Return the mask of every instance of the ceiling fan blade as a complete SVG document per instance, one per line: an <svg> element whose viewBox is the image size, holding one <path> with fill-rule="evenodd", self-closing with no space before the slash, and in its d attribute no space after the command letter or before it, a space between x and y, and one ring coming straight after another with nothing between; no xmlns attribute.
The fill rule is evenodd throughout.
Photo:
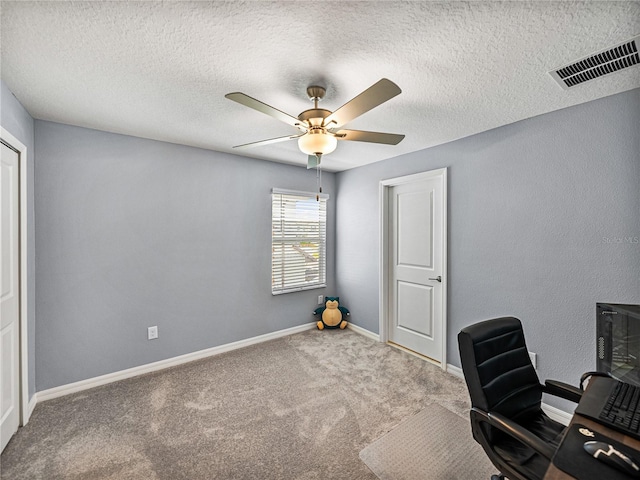
<svg viewBox="0 0 640 480"><path fill-rule="evenodd" d="M385 144L392 145L396 145L404 139L405 135L356 130L343 129L338 131L332 131L339 140L344 140L365 142Z"/></svg>
<svg viewBox="0 0 640 480"><path fill-rule="evenodd" d="M281 111L260 101L240 92L235 92L225 95L225 97L236 102L263 113L268 115L292 126L296 127L305 125L299 119Z"/></svg>
<svg viewBox="0 0 640 480"><path fill-rule="evenodd" d="M285 141L298 138L304 135L306 133L301 133L303 134L291 135L282 137L278 137L270 139L254 142L235 146L232 148L236 148L240 149L245 148L249 148L271 144Z"/></svg>
<svg viewBox="0 0 640 480"><path fill-rule="evenodd" d="M396 96L401 93L401 89L393 82L385 78L379 81L342 106L331 114L325 120L324 125L333 128L339 127ZM334 121L335 125L328 125Z"/></svg>

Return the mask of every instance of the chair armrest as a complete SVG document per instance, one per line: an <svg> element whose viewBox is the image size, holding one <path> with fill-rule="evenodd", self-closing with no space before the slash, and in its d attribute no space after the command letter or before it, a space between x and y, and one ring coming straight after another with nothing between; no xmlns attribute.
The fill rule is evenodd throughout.
<svg viewBox="0 0 640 480"><path fill-rule="evenodd" d="M527 446L546 458L550 461L555 453L555 449L553 447L518 424L497 413L488 413L481 410L476 407L471 407L471 415L478 417L478 421L483 421L498 429Z"/></svg>
<svg viewBox="0 0 640 480"><path fill-rule="evenodd" d="M546 380L543 388L543 392L552 395L577 403L580 401L583 391L577 387L566 383L554 380Z"/></svg>
<svg viewBox="0 0 640 480"><path fill-rule="evenodd" d="M580 389L584 391L584 382L588 379L595 376L613 378L613 377L610 373L606 372L588 371L590 372L586 372L581 376L580 383Z"/></svg>

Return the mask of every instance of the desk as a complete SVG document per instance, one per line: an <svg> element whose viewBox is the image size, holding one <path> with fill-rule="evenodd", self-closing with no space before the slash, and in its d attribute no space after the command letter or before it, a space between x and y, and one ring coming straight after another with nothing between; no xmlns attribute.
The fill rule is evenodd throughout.
<svg viewBox="0 0 640 480"><path fill-rule="evenodd" d="M570 425L577 423L584 425L589 428L608 437L632 448L636 450L640 450L640 441L626 435L616 430L611 429L588 418L575 414L572 419ZM545 475L544 480L570 480L575 478L559 469L552 463L551 463ZM590 382L598 382L598 377L593 377ZM583 452L576 452L576 454L583 454Z"/></svg>

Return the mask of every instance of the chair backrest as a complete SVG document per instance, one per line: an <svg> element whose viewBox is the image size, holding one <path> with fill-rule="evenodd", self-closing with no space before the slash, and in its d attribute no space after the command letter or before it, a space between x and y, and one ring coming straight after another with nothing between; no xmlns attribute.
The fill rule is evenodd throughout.
<svg viewBox="0 0 640 480"><path fill-rule="evenodd" d="M458 335L458 340L463 372L473 406L487 412L496 412L515 421L540 411L542 388L528 353L520 320L513 317L505 317L484 321L464 328Z"/></svg>

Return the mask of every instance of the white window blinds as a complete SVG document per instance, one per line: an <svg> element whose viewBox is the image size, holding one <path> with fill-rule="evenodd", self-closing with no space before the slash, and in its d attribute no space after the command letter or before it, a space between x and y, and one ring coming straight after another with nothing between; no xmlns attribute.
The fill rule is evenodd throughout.
<svg viewBox="0 0 640 480"><path fill-rule="evenodd" d="M272 295L326 286L326 203L329 195L321 195L317 198L315 193L302 192L273 189L272 198Z"/></svg>

